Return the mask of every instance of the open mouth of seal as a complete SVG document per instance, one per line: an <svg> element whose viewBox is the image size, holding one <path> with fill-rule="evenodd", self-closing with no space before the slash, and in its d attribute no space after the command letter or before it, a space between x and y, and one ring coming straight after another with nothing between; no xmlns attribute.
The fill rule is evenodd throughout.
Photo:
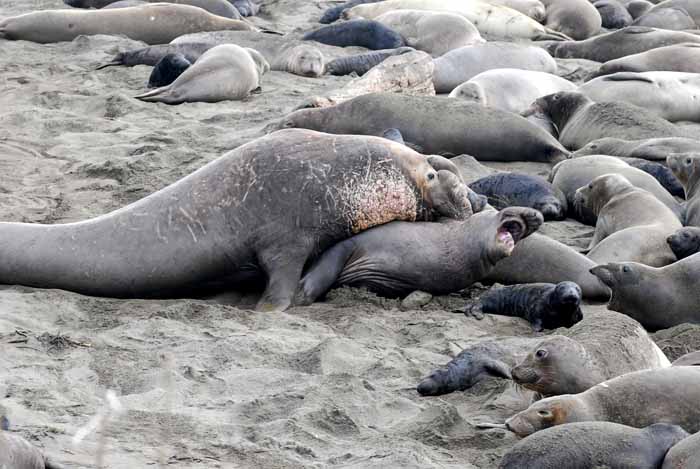
<svg viewBox="0 0 700 469"><path fill-rule="evenodd" d="M512 220L508 220L502 223L497 232L497 239L500 244L505 247L508 253L511 253L514 248L516 243L523 237L525 230L523 223L514 219Z"/></svg>

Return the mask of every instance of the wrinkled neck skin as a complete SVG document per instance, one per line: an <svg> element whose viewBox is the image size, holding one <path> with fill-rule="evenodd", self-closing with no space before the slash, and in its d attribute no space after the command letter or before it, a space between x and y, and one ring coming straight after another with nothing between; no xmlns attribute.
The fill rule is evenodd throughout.
<svg viewBox="0 0 700 469"><path fill-rule="evenodd" d="M596 216L596 217L600 216L602 209L609 203L633 191L635 188L630 186L628 187L617 189L614 193L610 193L608 197L601 197L597 198L596 203L591 205L590 208Z"/></svg>

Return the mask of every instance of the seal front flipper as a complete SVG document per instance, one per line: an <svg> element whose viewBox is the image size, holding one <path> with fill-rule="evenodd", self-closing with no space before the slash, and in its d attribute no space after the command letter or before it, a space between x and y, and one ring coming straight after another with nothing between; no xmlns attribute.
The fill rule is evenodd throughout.
<svg viewBox="0 0 700 469"><path fill-rule="evenodd" d="M297 287L299 283L304 265L308 256L308 250L301 246L295 246L290 243L287 247L289 253L297 253L295 257L291 258L275 249L269 249L259 254L259 263L267 275L268 279L266 288L256 307L256 310L270 312L284 311L292 305Z"/></svg>
<svg viewBox="0 0 700 469"><path fill-rule="evenodd" d="M350 238L337 244L323 253L319 260L315 262L304 276L301 281L296 303L300 305L308 305L327 293L333 285L351 257L355 249L355 243Z"/></svg>

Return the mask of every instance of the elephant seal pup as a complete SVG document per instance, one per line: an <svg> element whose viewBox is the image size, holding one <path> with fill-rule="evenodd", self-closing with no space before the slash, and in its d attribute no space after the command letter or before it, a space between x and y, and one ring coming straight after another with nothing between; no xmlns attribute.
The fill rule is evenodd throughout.
<svg viewBox="0 0 700 469"><path fill-rule="evenodd" d="M655 369L632 372L601 383L581 393L550 397L539 401L506 421L506 427L521 437L558 425L569 423L591 421L606 421L641 428L660 422L678 425L691 434L700 430L700 410L697 405L700 395L700 370L696 367L667 367Z"/></svg>
<svg viewBox="0 0 700 469"><path fill-rule="evenodd" d="M187 5L198 7L214 15L232 19L242 19L241 15L235 7L227 0L170 0L164 3ZM122 8L130 6L142 5L148 3L163 3L156 0L151 0L150 2L140 1L135 3L111 0L64 0L64 3L70 6L78 8Z"/></svg>
<svg viewBox="0 0 700 469"><path fill-rule="evenodd" d="M543 72L508 68L499 68L482 72L458 86L450 93L449 97L464 99L470 102L478 103L486 107L492 107L519 114L528 109L532 102L541 97L561 91L576 91L579 87L569 81L552 74Z"/></svg>
<svg viewBox="0 0 700 469"><path fill-rule="evenodd" d="M435 12L420 10L398 10L388 12L376 18L376 21L397 32L405 39L407 45L414 48L428 53L434 57L438 57L454 49L461 47L485 42L476 27L463 16L447 12Z"/></svg>
<svg viewBox="0 0 700 469"><path fill-rule="evenodd" d="M606 174L595 178L589 184L578 189L576 193L576 203L593 212L597 219L594 235L589 248L588 257L598 264L619 261L628 261L637 262L656 267L660 267L674 262L676 258L667 243L666 238L682 227L676 214L649 192L634 186L624 176L617 174Z"/></svg>
<svg viewBox="0 0 700 469"><path fill-rule="evenodd" d="M656 268L632 262L611 263L597 266L590 271L610 288L612 293L608 308L628 315L640 322L647 330L656 330L669 328L684 323L700 323L700 315L697 310L697 305L700 298L695 279L700 275L700 257L693 255L664 267Z"/></svg>
<svg viewBox="0 0 700 469"><path fill-rule="evenodd" d="M535 343L524 359L511 369L512 379L518 384L545 397L584 392L599 383L630 372L671 366L670 362L639 323L626 315L608 311L586 312L586 321L577 324L562 334L549 336Z"/></svg>
<svg viewBox="0 0 700 469"><path fill-rule="evenodd" d="M665 455L672 446L683 440L688 433L678 426L662 423L656 423L641 429L609 422L578 422L557 426L540 431L519 442L505 454L499 465L499 469L556 469L560 468L575 469L602 468L658 468L664 460Z"/></svg>
<svg viewBox="0 0 700 469"><path fill-rule="evenodd" d="M204 53L195 63L184 72L170 85L158 88L134 97L147 102L162 102L168 104L180 104L186 102L215 102L242 99L260 87L262 75L269 70L269 64L258 52L252 49L245 49L233 44L225 44L213 48ZM232 76L237 78L232 81Z"/></svg>
<svg viewBox="0 0 700 469"><path fill-rule="evenodd" d="M478 194L485 195L488 199L489 204L497 209L501 209L510 206L521 206L534 208L542 213L545 221L552 220L561 220L565 218L567 211L567 204L565 196L560 190L556 189L542 177L524 174L503 172L481 178L469 184L470 188Z"/></svg>
<svg viewBox="0 0 700 469"><path fill-rule="evenodd" d="M620 157L620 159L633 167L641 170L651 175L673 196L681 198L685 198L685 194L684 189L680 182L666 165L645 159Z"/></svg>
<svg viewBox="0 0 700 469"><path fill-rule="evenodd" d="M340 19L342 13L346 10L360 4L369 3L375 3L382 0L350 0L334 7L329 8L325 10L322 16L319 21L319 23L324 24L329 24L334 22Z"/></svg>
<svg viewBox="0 0 700 469"><path fill-rule="evenodd" d="M518 207L510 207L498 212L490 210L475 214L466 220L455 223L448 221L440 223L392 223L366 232L339 243L324 253L302 278L299 296L301 304L309 304L322 296L333 286L343 286L364 287L375 293L389 297L403 297L416 290L437 294L445 294L459 291L482 279L497 261L509 255L517 243L538 229L543 222L541 214L533 209ZM419 250L426 254L417 257Z"/></svg>
<svg viewBox="0 0 700 469"><path fill-rule="evenodd" d="M211 14L198 7L165 3L158 3L135 7L107 10L43 10L3 19L0 23L0 38L12 40L25 40L40 43L52 43L72 40L81 35L109 34L114 35L122 35L151 44L164 44L184 34L203 31L232 30L256 30L253 26L243 21L230 19Z"/></svg>
<svg viewBox="0 0 700 469"><path fill-rule="evenodd" d="M655 161L665 161L669 154L683 154L687 153L700 152L700 141L690 138L673 137L669 138L656 138L630 141L616 138L605 138L596 140L587 144L574 153L575 157L590 155L605 155L634 158Z"/></svg>
<svg viewBox="0 0 700 469"><path fill-rule="evenodd" d="M602 19L597 9L587 0L541 0L545 7L546 11L546 17L545 26L553 30L558 31L570 37L575 40L584 40L599 33L602 25Z"/></svg>
<svg viewBox="0 0 700 469"><path fill-rule="evenodd" d="M533 161L556 162L568 157L568 153L557 140L545 131L517 115L456 100L448 100L437 97L403 95L395 93L374 93L359 96L331 107L298 110L277 122L270 124L267 128L305 128L337 134L381 135L386 128L396 128L401 132L405 141L419 146L428 154L472 155L479 160L506 161ZM451 115L448 125L444 120L445 115ZM505 133L509 139L501 138ZM493 128L499 128L495 135Z"/></svg>
<svg viewBox="0 0 700 469"><path fill-rule="evenodd" d="M607 137L614 137L630 140L660 137L684 137L686 132L651 112L633 105L619 102L595 102L582 93L574 92L560 92L537 99L528 110L521 114L525 117L535 114L547 117L559 131L559 141L569 150L577 150L594 140Z"/></svg>
<svg viewBox="0 0 700 469"><path fill-rule="evenodd" d="M415 51L415 49L408 47L400 47L402 48L381 50L350 56L340 57L331 61L326 64L325 71L327 74L342 76L354 73L361 76L390 57Z"/></svg>
<svg viewBox="0 0 700 469"><path fill-rule="evenodd" d="M685 210L684 225L689 226L700 227L700 154L696 153L692 154L672 154L667 157L667 164L674 174L684 187L686 201Z"/></svg>
<svg viewBox="0 0 700 469"><path fill-rule="evenodd" d="M633 22L633 18L625 7L617 0L596 0L592 2L600 15L602 20L602 27L609 29L619 29L628 26Z"/></svg>
<svg viewBox="0 0 700 469"><path fill-rule="evenodd" d="M697 29L697 25L693 19L685 9L677 7L666 7L659 9L653 8L649 11L635 20L633 24L640 26L680 31Z"/></svg>
<svg viewBox="0 0 700 469"><path fill-rule="evenodd" d="M0 467L10 469L63 469L63 466L53 462L46 458L41 451L25 439L17 435L12 434L5 431L0 431Z"/></svg>
<svg viewBox="0 0 700 469"><path fill-rule="evenodd" d="M619 101L639 106L670 122L685 121L700 122L700 74L692 73L655 71L638 73L634 72L621 72L596 78L582 85L578 90L595 102Z"/></svg>
<svg viewBox="0 0 700 469"><path fill-rule="evenodd" d="M304 40L309 40L340 47L358 46L373 50L389 49L393 49L407 45L401 35L397 32L376 21L370 20L354 20L345 22L329 25L307 33L301 38Z"/></svg>
<svg viewBox="0 0 700 469"><path fill-rule="evenodd" d="M104 9L109 9L124 8L128 7L145 5L150 2L143 0L120 0L101 8ZM64 4L66 1L64 0Z"/></svg>
<svg viewBox="0 0 700 469"><path fill-rule="evenodd" d="M689 436L675 445L667 452L663 462L662 469L697 469L700 458L700 432L693 435Z"/></svg>
<svg viewBox="0 0 700 469"><path fill-rule="evenodd" d="M455 49L434 60L435 67L433 78L436 93L449 93L463 83L488 70L508 68L554 73L558 67L552 57L539 47L520 44L497 42L482 43Z"/></svg>
<svg viewBox="0 0 700 469"><path fill-rule="evenodd" d="M700 43L700 36L684 32L634 26L630 26L619 30L597 36L581 41L550 42L545 44L546 50L556 58L575 58L591 60L602 63L640 53L664 46L685 43Z"/></svg>
<svg viewBox="0 0 700 469"><path fill-rule="evenodd" d="M425 156L385 139L356 136L335 136L304 130L286 130L252 141L217 159L182 180L122 209L84 222L55 225L20 223L0 223L0 234L3 263L0 267L0 283L64 289L90 295L124 297L181 295L184 288L223 278L231 285L258 272L267 276L267 285L257 309L282 311L291 305L304 265L331 245L370 227L396 220L432 219L432 213L463 219L471 214L466 187L457 173L442 169L436 171Z"/></svg>
<svg viewBox="0 0 700 469"><path fill-rule="evenodd" d="M182 54L168 54L156 64L151 73L147 86L150 88L154 88L166 86L172 83L186 70L192 65Z"/></svg>
<svg viewBox="0 0 700 469"><path fill-rule="evenodd" d="M474 316L478 319L483 318L483 314L493 314L517 317L522 317L532 324L534 330L539 332L545 329L568 328L580 321L583 317L580 306L582 295L580 287L572 282L566 281L558 284L540 283L509 286L492 289L485 293L474 303L465 307L465 314Z"/></svg>
<svg viewBox="0 0 700 469"><path fill-rule="evenodd" d="M667 238L667 242L670 248L678 260L684 259L696 253L700 252L700 228L696 227L683 227Z"/></svg>
<svg viewBox="0 0 700 469"><path fill-rule="evenodd" d="M689 73L700 73L700 44L690 43L682 43L653 49L643 52L608 61L602 64L594 76L601 76L621 72L671 71Z"/></svg>
<svg viewBox="0 0 700 469"><path fill-rule="evenodd" d="M499 261L485 278L486 281L508 284L545 283L558 283L564 281L571 281L580 286L584 298L595 300L607 300L610 296L610 291L601 281L589 272L596 265L593 261L569 247L545 235L535 233L517 244L510 257Z"/></svg>
<svg viewBox="0 0 700 469"><path fill-rule="evenodd" d="M243 17L248 17L257 15L260 9L260 5L256 3L251 0L229 0L233 5L239 12Z"/></svg>
<svg viewBox="0 0 700 469"><path fill-rule="evenodd" d="M631 166L618 158L604 155L589 155L571 159L555 165L550 174L550 181L554 187L562 191L567 199L570 215L584 223L595 225L597 218L591 210L581 210L582 207L575 204L575 194L579 188L588 185L594 178L610 173L622 175L635 186L650 192L675 213L680 221L683 213L683 208L676 200L654 177L647 173Z"/></svg>

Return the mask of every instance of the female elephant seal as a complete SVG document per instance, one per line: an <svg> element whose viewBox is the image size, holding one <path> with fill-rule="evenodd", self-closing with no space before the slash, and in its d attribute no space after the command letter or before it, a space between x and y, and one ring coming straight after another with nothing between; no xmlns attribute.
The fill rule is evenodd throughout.
<svg viewBox="0 0 700 469"><path fill-rule="evenodd" d="M668 450L688 435L680 426L661 423L656 423L642 429L635 428L610 422L579 422L557 426L543 430L519 442L505 454L498 469L541 469L640 468L659 468Z"/></svg>
<svg viewBox="0 0 700 469"><path fill-rule="evenodd" d="M568 423L591 421L606 421L641 428L660 422L678 425L688 432L693 433L700 430L700 409L697 405L700 399L700 370L696 367L667 367L650 370L631 372L596 385L585 392L551 397L539 401L506 421L506 427L520 436L526 436L547 428Z"/></svg>
<svg viewBox="0 0 700 469"><path fill-rule="evenodd" d="M357 46L364 47L372 50L391 49L401 47L406 45L403 37L397 32L376 21L370 20L353 20L345 22L325 26L305 34L302 39L340 47Z"/></svg>
<svg viewBox="0 0 700 469"><path fill-rule="evenodd" d="M618 59L607 61L601 65L595 76L601 76L621 72L669 71L691 73L700 73L700 44L690 43L683 43L668 46L655 48L641 53L629 55Z"/></svg>
<svg viewBox="0 0 700 469"><path fill-rule="evenodd" d="M671 366L670 362L638 322L625 315L607 311L591 312L586 311L586 322L581 322L562 334L549 336L534 345L524 359L510 371L514 381L527 389L537 392L546 397L584 392L599 383L630 372ZM587 318L590 313L595 318Z"/></svg>
<svg viewBox="0 0 700 469"><path fill-rule="evenodd" d="M596 8L587 0L541 0L545 7L546 11L546 17L545 26L553 30L558 31L566 35L575 40L583 40L595 35L600 31L602 24L602 19Z"/></svg>
<svg viewBox="0 0 700 469"><path fill-rule="evenodd" d="M257 309L282 310L290 306L306 262L332 244L375 225L391 221L424 219L431 209L447 217L464 218L471 213L464 183L454 172L433 169L426 157L385 139L354 136L334 136L300 129L275 133L242 146L212 162L182 180L120 210L85 222L57 225L0 223L1 255L0 282L48 288L61 288L85 294L116 297L163 296L215 279L230 278L230 283L259 272L267 275L267 286Z"/></svg>
<svg viewBox="0 0 700 469"><path fill-rule="evenodd" d="M186 102L217 102L227 100L243 99L260 87L262 75L269 70L269 64L257 51L250 49L245 49L233 44L225 44L213 48L204 53L197 61L168 86L158 88L135 97L145 102L162 102L168 104L180 104Z"/></svg>
<svg viewBox="0 0 700 469"><path fill-rule="evenodd" d="M631 141L610 137L596 140L587 144L575 152L574 156L599 155L605 155L634 158L657 161L665 161L669 154L680 154L700 152L700 140L679 137L661 138L655 138Z"/></svg>
<svg viewBox="0 0 700 469"><path fill-rule="evenodd" d="M686 438L675 445L667 452L663 462L662 469L697 469L700 458L700 432Z"/></svg>
<svg viewBox="0 0 700 469"><path fill-rule="evenodd" d="M700 227L700 154L695 153L689 154L672 154L667 157L667 163L672 172L684 187L686 201L685 208L684 225L690 226Z"/></svg>
<svg viewBox="0 0 700 469"><path fill-rule="evenodd" d="M684 259L696 253L700 252L700 228L696 227L685 227L680 229L666 239L669 246L678 260Z"/></svg>
<svg viewBox="0 0 700 469"><path fill-rule="evenodd" d="M11 469L63 469L63 466L53 462L48 459L34 446L25 439L17 435L14 435L5 431L0 431L0 467Z"/></svg>
<svg viewBox="0 0 700 469"><path fill-rule="evenodd" d="M243 21L230 19L211 14L198 7L165 3L158 3L141 6L108 10L50 10L38 11L4 19L0 23L0 38L15 40L25 40L40 43L50 43L73 40L80 35L110 34L115 35L123 34L132 39L152 44L164 44L184 34L203 31L230 30L256 30L253 26Z"/></svg>
<svg viewBox="0 0 700 469"><path fill-rule="evenodd" d="M323 254L304 276L301 282L301 297L303 303L311 303L335 286L365 287L383 296L400 297L419 289L433 294L444 294L459 291L480 280L498 260L508 256L519 241L537 230L543 222L541 214L529 208L511 207L498 212L491 210L475 214L465 221L436 223L393 223L368 231L337 244ZM416 252L424 253L417 257Z"/></svg>
<svg viewBox="0 0 700 469"><path fill-rule="evenodd" d="M636 187L620 174L606 174L595 178L589 184L578 189L576 193L575 203L592 212L597 219L595 232L589 248L588 257L598 264L619 261L630 261L658 267L670 264L677 259L667 244L667 238L682 226L676 214L649 192Z"/></svg>
<svg viewBox="0 0 700 469"><path fill-rule="evenodd" d="M634 72L621 72L596 78L582 85L578 90L594 101L600 102L617 101L629 103L643 108L662 118L671 122L684 121L700 122L700 74L676 72L655 71L638 73Z"/></svg>
<svg viewBox="0 0 700 469"><path fill-rule="evenodd" d="M194 6L201 8L214 15L232 19L242 19L241 15L235 7L227 0L170 0L166 2L161 2L157 0L151 0L142 3L168 3ZM99 8L110 7L118 3L113 0L64 0L64 3L77 8ZM107 6L105 3L109 3Z"/></svg>
<svg viewBox="0 0 700 469"><path fill-rule="evenodd" d="M328 8L323 14L318 23L325 24L329 24L334 22L340 19L342 13L346 10L360 4L369 3L375 3L382 0L350 0L334 7Z"/></svg>
<svg viewBox="0 0 700 469"><path fill-rule="evenodd" d="M268 128L305 128L337 134L356 134L380 136L386 128L398 128L407 143L418 145L428 154L469 154L480 160L509 161L536 161L555 162L567 158L568 152L550 134L521 117L507 112L455 100L446 100L438 97L401 95L396 93L375 93L359 96L334 106L316 109L304 109L296 111L279 121L271 124ZM446 115L451 116L449 121L443 120ZM505 133L509 139L501 138Z"/></svg>

